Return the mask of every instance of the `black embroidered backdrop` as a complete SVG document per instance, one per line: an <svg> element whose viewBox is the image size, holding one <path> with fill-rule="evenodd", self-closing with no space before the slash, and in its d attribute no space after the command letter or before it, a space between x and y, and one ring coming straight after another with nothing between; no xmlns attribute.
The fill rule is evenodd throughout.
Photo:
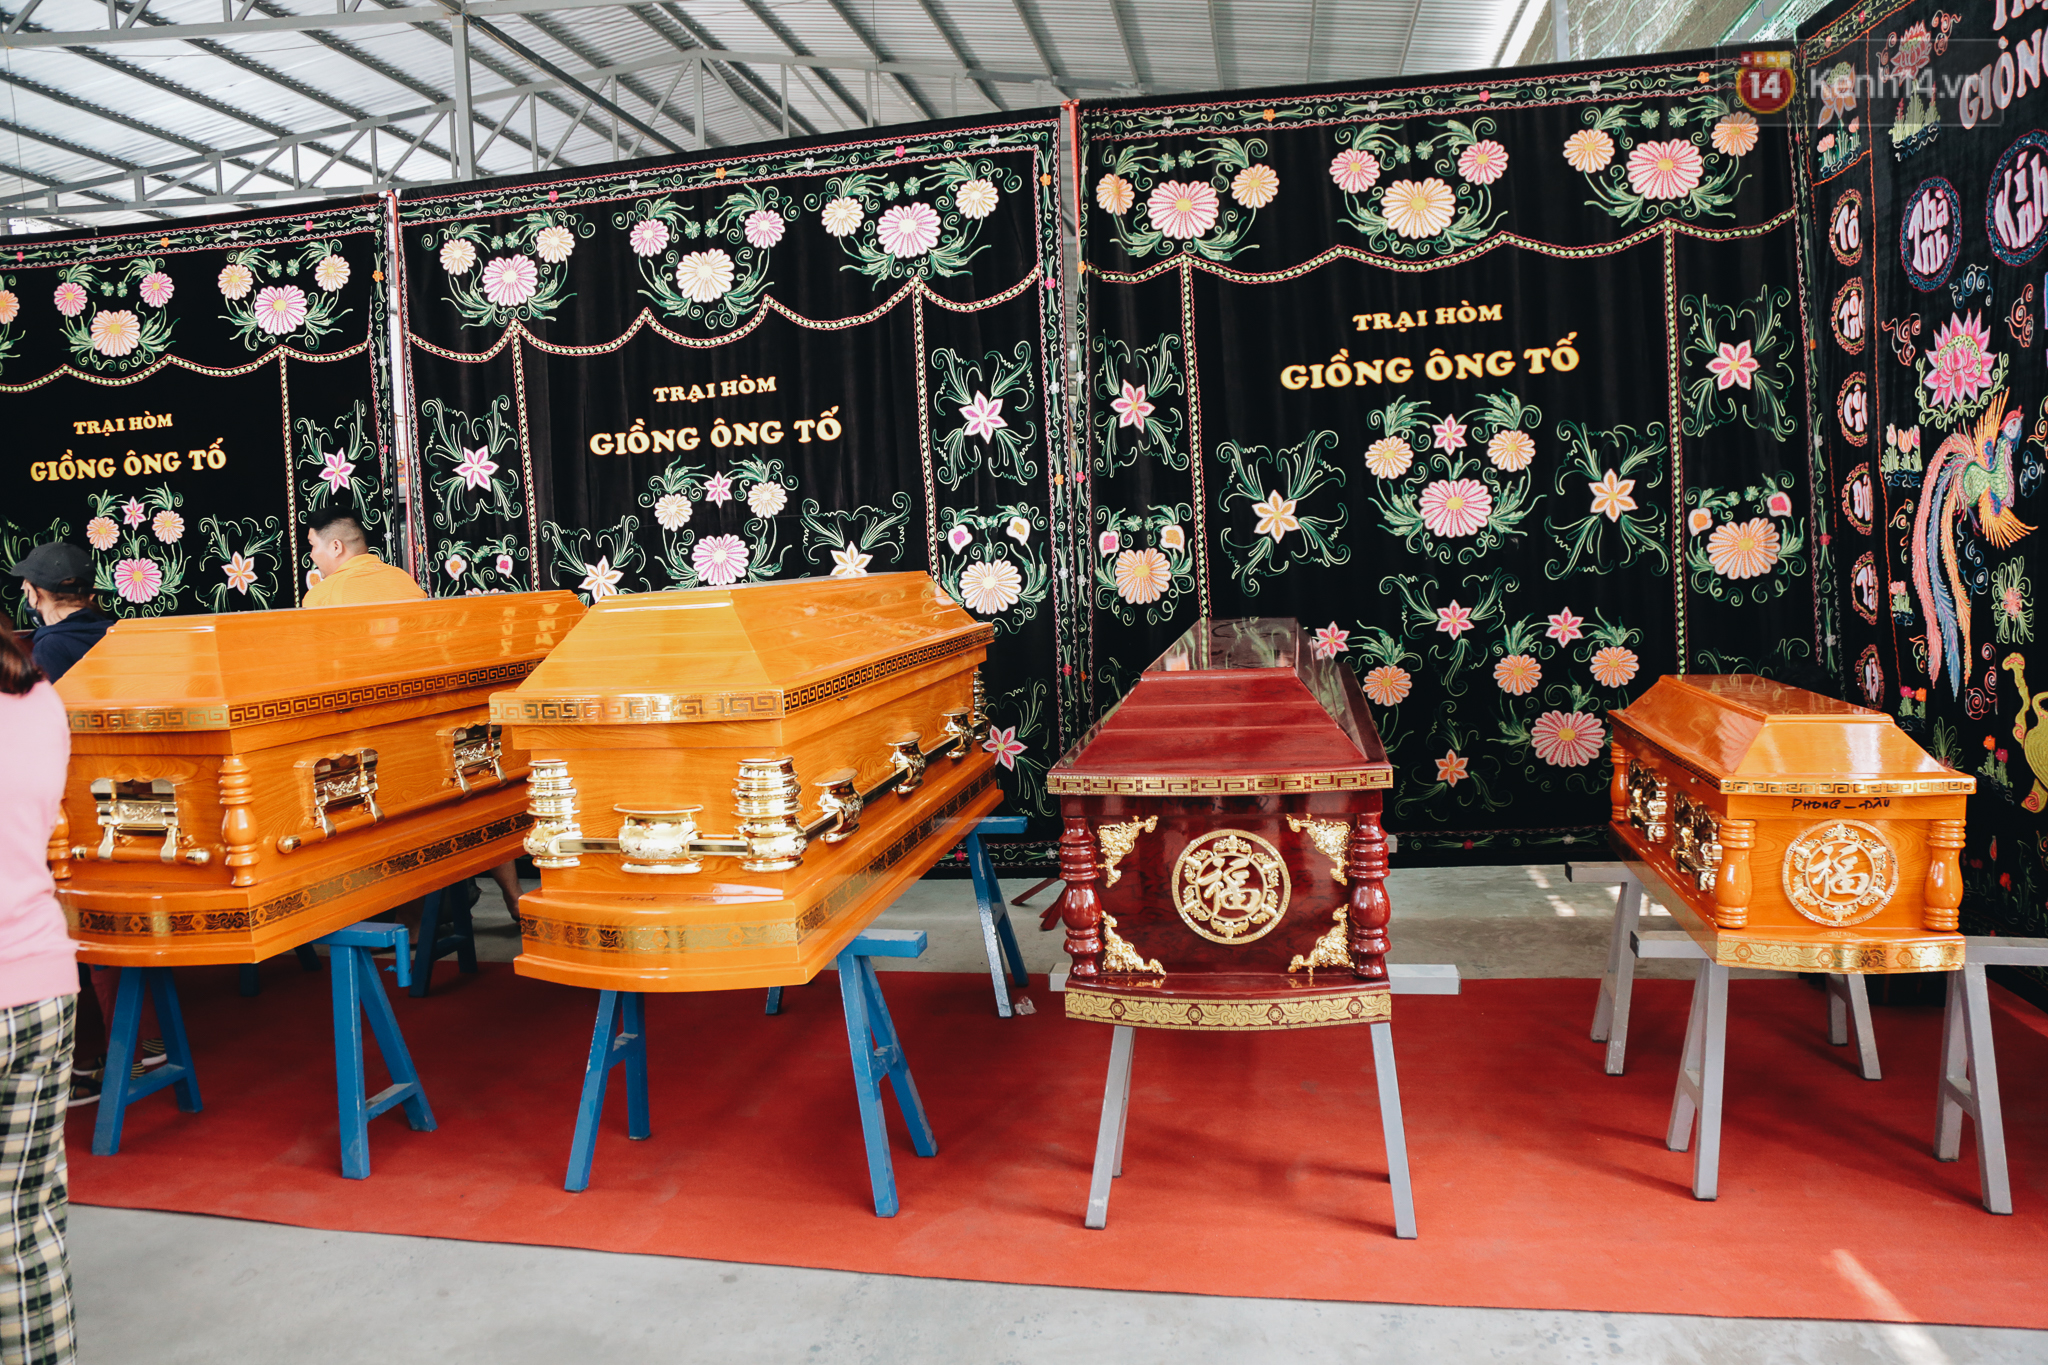
<svg viewBox="0 0 2048 1365"><path fill-rule="evenodd" d="M302 595L307 564L298 526L307 512L337 500L358 508L386 553L394 530L388 514L389 374L385 298L384 205L372 203L279 216L193 221L107 235L6 239L0 250L0 402L9 438L0 511L0 553L9 563L36 542L62 537L91 550L101 602L119 616L293 606ZM0 605L17 624L32 625L17 580L0 575Z"/></svg>
<svg viewBox="0 0 2048 1365"><path fill-rule="evenodd" d="M1815 680L1814 496L1800 427L1806 401L1791 134L1741 109L1728 62L1683 55L1625 66L1519 70L1466 79L1129 103L1083 109L1089 494L1081 570L1094 607L1093 703L1106 709L1164 644L1202 613L1295 616L1360 675L1399 775L1389 810L1404 860L1550 857L1583 840L1604 848L1606 714L1668 671L1750 671Z"/></svg>

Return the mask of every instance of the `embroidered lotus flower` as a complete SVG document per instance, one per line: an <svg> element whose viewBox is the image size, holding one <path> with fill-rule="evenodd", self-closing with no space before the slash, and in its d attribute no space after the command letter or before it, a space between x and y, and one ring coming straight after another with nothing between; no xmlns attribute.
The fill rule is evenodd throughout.
<svg viewBox="0 0 2048 1365"><path fill-rule="evenodd" d="M653 510L657 524L664 530L672 532L679 530L690 521L693 508L688 499L679 494L670 493L662 496L656 500Z"/></svg>
<svg viewBox="0 0 2048 1365"><path fill-rule="evenodd" d="M1541 666L1531 655L1519 653L1505 656L1497 662L1492 675L1500 689L1511 695L1525 695L1533 691L1541 677Z"/></svg>
<svg viewBox="0 0 2048 1365"><path fill-rule="evenodd" d="M474 449L460 448L461 459L453 471L467 489L472 490L487 488L499 468L491 458L488 447Z"/></svg>
<svg viewBox="0 0 2048 1365"><path fill-rule="evenodd" d="M946 542L949 548L957 557L974 539L972 531L964 524L958 524L953 527L946 537Z"/></svg>
<svg viewBox="0 0 2048 1365"><path fill-rule="evenodd" d="M593 603L612 595L617 595L623 575L619 569L609 565L607 557L602 556L587 567L579 588L589 595Z"/></svg>
<svg viewBox="0 0 2048 1365"><path fill-rule="evenodd" d="M449 274L458 276L466 273L475 266L478 256L475 244L467 238L453 237L446 241L440 250L439 259L443 267ZM223 293L228 292L223 284ZM240 295L228 295L232 298Z"/></svg>
<svg viewBox="0 0 2048 1365"><path fill-rule="evenodd" d="M1311 642L1312 653L1316 658L1333 659L1348 648L1348 632L1333 623L1316 631Z"/></svg>
<svg viewBox="0 0 2048 1365"><path fill-rule="evenodd" d="M773 482L761 482L753 485L747 493L746 500L751 511L758 517L771 517L780 513L787 504L787 491L781 484Z"/></svg>
<svg viewBox="0 0 2048 1365"><path fill-rule="evenodd" d="M94 350L109 357L125 356L134 351L139 343L141 334L141 325L134 312L127 310L108 310L95 313L89 328L90 341Z"/></svg>
<svg viewBox="0 0 2048 1365"><path fill-rule="evenodd" d="M1272 201L1279 190L1279 177L1271 167L1262 163L1255 163L1241 171L1231 180L1230 190L1232 197L1240 204L1253 209L1261 208Z"/></svg>
<svg viewBox="0 0 2048 1365"><path fill-rule="evenodd" d="M1435 236L1446 228L1454 217L1455 197L1450 187L1440 179L1432 177L1421 181L1405 180L1392 182L1383 194L1381 212L1389 224L1401 236L1411 239L1422 239Z"/></svg>
<svg viewBox="0 0 2048 1365"><path fill-rule="evenodd" d="M1781 550L1780 534L1773 522L1763 518L1755 518L1741 523L1727 522L1717 528L1708 539L1707 554L1712 567L1723 576L1731 579L1754 578L1769 573L1778 560Z"/></svg>
<svg viewBox="0 0 2048 1365"><path fill-rule="evenodd" d="M1419 509L1425 525L1434 534L1446 537L1472 536L1485 526L1492 509L1491 491L1480 481L1470 479L1434 480L1423 488L1419 501Z"/></svg>
<svg viewBox="0 0 2048 1365"><path fill-rule="evenodd" d="M331 253L317 262L314 268L313 276L316 286L323 291L332 292L341 288L352 277L350 263L339 253Z"/></svg>
<svg viewBox="0 0 2048 1365"><path fill-rule="evenodd" d="M1254 504L1253 510L1257 518L1255 533L1268 535L1277 543L1289 532L1299 529L1299 520L1295 512L1298 500L1284 497L1277 491L1269 493L1266 501Z"/></svg>
<svg viewBox="0 0 2048 1365"><path fill-rule="evenodd" d="M1482 140L1467 147L1459 157L1458 164L1459 173L1471 183L1483 185L1494 183L1505 173L1509 158L1506 150L1498 141Z"/></svg>
<svg viewBox="0 0 2048 1365"><path fill-rule="evenodd" d="M322 466L317 478L328 484L332 493L339 493L350 481L355 465L339 451L330 451L322 454Z"/></svg>
<svg viewBox="0 0 2048 1365"><path fill-rule="evenodd" d="M716 474L707 478L705 486L705 500L721 506L731 499L731 477L725 474Z"/></svg>
<svg viewBox="0 0 2048 1365"><path fill-rule="evenodd" d="M0 325L10 324L18 317L20 310L20 299L10 290L0 290Z"/></svg>
<svg viewBox="0 0 2048 1365"><path fill-rule="evenodd" d="M152 532L159 541L166 544L174 543L181 538L185 530L185 521L180 513L169 509L158 512L152 519L151 525Z"/></svg>
<svg viewBox="0 0 2048 1365"><path fill-rule="evenodd" d="M1412 688L1412 679L1407 671L1395 665L1381 665L1369 671L1362 681L1363 689L1370 700L1379 705L1387 706L1396 705L1408 696Z"/></svg>
<svg viewBox="0 0 2048 1365"><path fill-rule="evenodd" d="M1936 332L1928 351L1929 370L1924 383L1933 392L1933 405L1973 400L1990 386L1993 369L1993 357L1990 351L1991 337L1978 312L1966 316L1955 315Z"/></svg>
<svg viewBox="0 0 2048 1365"><path fill-rule="evenodd" d="M941 221L936 210L922 201L889 208L881 215L876 228L876 240L893 256L905 259L925 253L938 243Z"/></svg>
<svg viewBox="0 0 2048 1365"><path fill-rule="evenodd" d="M1114 562L1114 582L1119 596L1128 603L1147 604L1158 600L1171 584L1171 574L1166 558L1157 549L1149 548L1121 551Z"/></svg>
<svg viewBox="0 0 2048 1365"><path fill-rule="evenodd" d="M559 264L567 260L573 254L576 243L575 233L566 226L553 225L543 228L535 235L533 246L534 253L540 260L552 264Z"/></svg>
<svg viewBox="0 0 2048 1365"><path fill-rule="evenodd" d="M786 229L785 221L779 212L771 209L760 209L749 214L745 220L743 230L746 241L758 249L769 249L778 244L784 236Z"/></svg>
<svg viewBox="0 0 2048 1365"><path fill-rule="evenodd" d="M246 595L258 576L258 565L240 552L234 552L223 566L223 573L227 584L232 590Z"/></svg>
<svg viewBox="0 0 2048 1365"><path fill-rule="evenodd" d="M510 554L502 553L496 557L495 565L496 571L502 576L511 577L514 571L515 561Z"/></svg>
<svg viewBox="0 0 2048 1365"><path fill-rule="evenodd" d="M850 197L839 197L829 201L822 210L820 215L821 223L827 233L834 238L842 238L856 230L864 219L864 210L859 201Z"/></svg>
<svg viewBox="0 0 2048 1365"><path fill-rule="evenodd" d="M1448 454L1454 454L1465 446L1469 428L1452 414L1430 427L1433 434L1432 448L1441 450Z"/></svg>
<svg viewBox="0 0 2048 1365"><path fill-rule="evenodd" d="M60 314L67 318L73 318L79 315L87 305L87 295L83 287L73 282L67 281L56 287L53 296L53 301Z"/></svg>
<svg viewBox="0 0 2048 1365"><path fill-rule="evenodd" d="M1115 174L1106 174L1099 180L1096 192L1097 205L1113 216L1121 216L1129 211L1134 202L1134 193L1129 181Z"/></svg>
<svg viewBox="0 0 2048 1365"><path fill-rule="evenodd" d="M1617 688L1627 684L1639 671L1639 660L1634 651L1621 646L1607 646L1595 652L1590 664L1592 675L1603 686Z"/></svg>
<svg viewBox="0 0 2048 1365"><path fill-rule="evenodd" d="M1016 567L1006 559L970 564L960 577L960 591L963 602L971 610L983 615L994 615L1014 605L1021 595L1022 577Z"/></svg>
<svg viewBox="0 0 2048 1365"><path fill-rule="evenodd" d="M720 535L700 539L692 549L692 563L701 580L713 586L724 586L739 580L747 570L750 554L748 546L737 535Z"/></svg>
<svg viewBox="0 0 2048 1365"><path fill-rule="evenodd" d="M1014 770L1015 761L1027 751L1027 746L1017 739L1016 727L992 727L989 737L982 745L984 750L995 755L996 760L1003 768Z"/></svg>
<svg viewBox="0 0 2048 1365"><path fill-rule="evenodd" d="M156 562L147 558L130 558L117 561L113 571L113 580L116 591L124 600L137 604L147 603L159 594L163 581L163 572Z"/></svg>
<svg viewBox="0 0 2048 1365"><path fill-rule="evenodd" d="M1673 139L1639 144L1631 153L1627 165L1627 175L1632 190L1648 199L1667 200L1683 198L1700 184L1703 162L1698 148L1688 141Z"/></svg>
<svg viewBox="0 0 2048 1365"><path fill-rule="evenodd" d="M152 307L161 308L170 301L175 291L174 282L167 273L159 271L146 274L138 283L138 293L144 302Z"/></svg>
<svg viewBox="0 0 2048 1365"><path fill-rule="evenodd" d="M1687 521L1688 533L1695 535L1705 532L1713 526L1713 517L1711 512L1704 508L1696 508L1688 514Z"/></svg>
<svg viewBox="0 0 2048 1365"><path fill-rule="evenodd" d="M972 220L982 220L991 215L999 203L999 193L993 183L984 177L965 181L954 191L954 203L959 212L965 217Z"/></svg>
<svg viewBox="0 0 2048 1365"><path fill-rule="evenodd" d="M1105 557L1114 554L1118 551L1121 542L1119 534L1112 530L1101 533L1098 537L1098 552Z"/></svg>
<svg viewBox="0 0 2048 1365"><path fill-rule="evenodd" d="M1177 552L1182 550L1186 543L1186 535L1182 527L1177 524L1168 524L1160 530L1158 538L1161 546L1167 550Z"/></svg>
<svg viewBox="0 0 2048 1365"><path fill-rule="evenodd" d="M1475 627L1472 610L1461 605L1455 599L1445 607L1437 609L1435 631L1449 635L1455 641L1466 631Z"/></svg>
<svg viewBox="0 0 2048 1365"><path fill-rule="evenodd" d="M1012 517L1005 529L1007 534L1014 540L1021 545L1028 542L1032 529L1031 522L1025 517L1020 515Z"/></svg>
<svg viewBox="0 0 2048 1365"><path fill-rule="evenodd" d="M1618 521L1623 513L1637 509L1637 504L1632 495L1634 479L1619 479L1612 469L1604 471L1602 480L1587 484L1592 493L1591 512L1595 515L1604 515L1611 521Z"/></svg>
<svg viewBox="0 0 2048 1365"><path fill-rule="evenodd" d="M832 551L833 566L830 576L847 578L865 576L872 557L849 544Z"/></svg>
<svg viewBox="0 0 2048 1365"><path fill-rule="evenodd" d="M1414 453L1407 441L1399 437L1389 436L1376 441L1365 452L1365 462L1369 471L1379 478L1389 479L1398 477L1406 473L1413 463Z"/></svg>
<svg viewBox="0 0 2048 1365"><path fill-rule="evenodd" d="M1599 754L1605 739L1604 725L1595 717L1582 712L1566 713L1552 710L1540 717L1531 728L1532 743L1538 755L1553 766L1568 767L1584 766Z"/></svg>
<svg viewBox="0 0 2048 1365"><path fill-rule="evenodd" d="M1183 240L1199 236L1213 226L1218 216L1220 202L1214 189L1206 183L1196 182L1168 181L1156 187L1148 198L1147 213L1152 227L1168 238Z"/></svg>
<svg viewBox="0 0 2048 1365"><path fill-rule="evenodd" d="M1447 750L1443 757L1435 760L1437 782L1452 787L1469 776L1469 760L1452 750Z"/></svg>
<svg viewBox="0 0 2048 1365"><path fill-rule="evenodd" d="M1154 404L1148 400L1144 388L1132 385L1129 381L1123 381L1120 396L1112 400L1110 405L1113 412L1117 414L1119 427L1142 427L1155 408Z"/></svg>
<svg viewBox="0 0 2048 1365"><path fill-rule="evenodd" d="M113 547L118 537L118 527L112 518L102 515L91 518L86 525L86 534L89 544L94 550L103 552Z"/></svg>
<svg viewBox="0 0 2048 1365"><path fill-rule="evenodd" d="M1353 194L1363 193L1377 184L1381 174L1381 166L1377 157L1364 151L1349 149L1338 154L1330 163L1329 172L1332 181L1343 191Z"/></svg>
<svg viewBox="0 0 2048 1365"><path fill-rule="evenodd" d="M1576 615L1566 606L1559 613L1548 616L1548 626L1545 633L1548 638L1560 644L1569 644L1581 637L1584 618Z"/></svg>
<svg viewBox="0 0 2048 1365"><path fill-rule="evenodd" d="M1725 390L1734 385L1747 389L1751 389L1753 376L1760 367L1760 362L1753 354L1750 342L1746 340L1738 343L1721 343L1716 356L1707 361L1706 368L1715 379L1717 390Z"/></svg>
<svg viewBox="0 0 2048 1365"><path fill-rule="evenodd" d="M1792 501L1789 494L1781 491L1770 494L1766 501L1766 509L1769 516L1776 517L1790 516L1792 512Z"/></svg>
<svg viewBox="0 0 2048 1365"><path fill-rule="evenodd" d="M996 430L1007 427L1007 422L1002 416L1002 400L988 397L980 391L976 391L971 402L960 406L960 412L967 434L986 441L990 439Z"/></svg>
<svg viewBox="0 0 2048 1365"><path fill-rule="evenodd" d="M147 507L137 499L130 497L122 506L123 521L125 525L132 527L141 525L148 518Z"/></svg>
<svg viewBox="0 0 2048 1365"><path fill-rule="evenodd" d="M1497 468L1507 472L1520 472L1529 466L1535 456L1535 443L1529 434L1518 429L1507 429L1496 433L1489 442L1487 452L1489 462Z"/></svg>
<svg viewBox="0 0 2048 1365"><path fill-rule="evenodd" d="M659 219L650 218L639 221L630 228L628 234L629 247L635 255L642 257L657 256L666 249L671 239L671 231L667 223Z"/></svg>
<svg viewBox="0 0 2048 1365"><path fill-rule="evenodd" d="M1734 111L1717 121L1710 135L1711 145L1721 153L1739 158L1755 148L1760 136L1760 126L1755 117L1746 111Z"/></svg>
<svg viewBox="0 0 2048 1365"><path fill-rule="evenodd" d="M460 555L451 555L444 563L444 570L451 579L459 579L468 567L468 561Z"/></svg>
<svg viewBox="0 0 2048 1365"><path fill-rule="evenodd" d="M251 309L258 327L265 332L279 336L290 333L303 323L308 313L307 299L303 291L295 285L266 287L258 292Z"/></svg>
<svg viewBox="0 0 2048 1365"><path fill-rule="evenodd" d="M1604 170L1611 164L1615 151L1614 141L1606 132L1593 129L1586 129L1574 133L1564 142L1563 155L1570 166L1581 173L1594 174Z"/></svg>
<svg viewBox="0 0 2048 1365"><path fill-rule="evenodd" d="M734 277L734 263L724 250L714 248L683 255L675 270L675 285L683 295L696 303L707 304L714 302L730 291Z"/></svg>

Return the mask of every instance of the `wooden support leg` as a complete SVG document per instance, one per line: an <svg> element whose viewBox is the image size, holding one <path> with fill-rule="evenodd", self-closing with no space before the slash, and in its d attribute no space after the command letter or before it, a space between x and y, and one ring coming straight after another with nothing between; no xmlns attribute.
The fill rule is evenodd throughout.
<svg viewBox="0 0 2048 1365"><path fill-rule="evenodd" d="M1638 928L1642 901L1642 886L1632 876L1620 882L1606 971L1602 979L1591 1032L1592 1040L1607 1042L1605 1073L1618 1076L1624 1073L1628 1021L1636 959L1631 940Z"/></svg>
<svg viewBox="0 0 2048 1365"><path fill-rule="evenodd" d="M1135 1033L1135 1029L1125 1024L1114 1027L1095 1159L1084 1226L1093 1229L1105 1228L1112 1179L1122 1174L1122 1151L1128 1108Z"/></svg>
<svg viewBox="0 0 2048 1365"><path fill-rule="evenodd" d="M1396 1237L1412 1240L1418 1236L1390 1022L1378 1022L1370 1025L1385 1147L1394 1206Z"/></svg>
<svg viewBox="0 0 2048 1365"><path fill-rule="evenodd" d="M451 893L446 888L428 894L423 900L411 974L410 995L423 998L430 990L433 967L437 957L440 923L444 910L452 906Z"/></svg>
<svg viewBox="0 0 2048 1365"><path fill-rule="evenodd" d="M110 1023L104 1085L91 1148L94 1155L112 1155L118 1153L127 1106L165 1087L174 1087L176 1104L182 1112L198 1113L202 1107L192 1057L169 967L124 969L118 988L114 1018ZM166 1048L166 1063L137 1079L131 1075L137 1052L140 1015L145 991L153 1001Z"/></svg>
<svg viewBox="0 0 2048 1365"><path fill-rule="evenodd" d="M394 1107L402 1107L410 1127L415 1131L435 1131L437 1124L372 956L368 952L359 950L354 953L362 1008L392 1084L367 1102L367 1117L372 1119ZM357 1076L359 1088L367 1089L362 1076Z"/></svg>
<svg viewBox="0 0 2048 1365"><path fill-rule="evenodd" d="M329 958L332 993L332 1010L342 1173L345 1178L364 1179L369 1174L368 1140L361 1026L361 978L356 968L357 948L330 945Z"/></svg>
<svg viewBox="0 0 2048 1365"><path fill-rule="evenodd" d="M764 1014L771 1016L779 1015L782 1011L783 1001L783 987L772 987L767 990Z"/></svg>
<svg viewBox="0 0 2048 1365"><path fill-rule="evenodd" d="M1860 1072L1864 1079L1874 1081L1882 1079L1874 1036L1866 982L1861 974L1827 974L1829 1043L1836 1046L1846 1046L1853 1038L1858 1048Z"/></svg>
<svg viewBox="0 0 2048 1365"><path fill-rule="evenodd" d="M1983 964L1972 963L1948 975L1934 1154L1941 1161L1958 1160L1963 1116L1967 1112L1975 1123L1982 1201L1989 1213L2010 1214L2012 1209L1995 1054Z"/></svg>
<svg viewBox="0 0 2048 1365"><path fill-rule="evenodd" d="M1728 968L1704 957L1699 963L1688 1026L1667 1136L1667 1148L1682 1152L1690 1145L1694 1116L1698 1119L1698 1140L1694 1148L1693 1190L1698 1200L1716 1199L1725 1061Z"/></svg>
<svg viewBox="0 0 2048 1365"><path fill-rule="evenodd" d="M923 1106L880 989L871 957L875 955L917 956L924 950L925 937L921 931L870 931L859 936L838 955L837 967L876 1216L895 1217L899 1205L881 1097L881 1082L886 1078L895 1094L918 1156L937 1155L936 1137Z"/></svg>
<svg viewBox="0 0 2048 1365"><path fill-rule="evenodd" d="M573 1193L588 1188L594 1156L594 1146L612 1067L625 1061L628 1098L628 1137L638 1140L651 1136L644 1019L644 995L640 993L601 990L564 1188Z"/></svg>
<svg viewBox="0 0 2048 1365"><path fill-rule="evenodd" d="M1029 978L992 859L977 832L969 834L963 842L976 895L979 921L993 985L998 1017L1011 1018L1014 1012L1005 975L1006 964L1010 980L1020 989L1028 987Z"/></svg>

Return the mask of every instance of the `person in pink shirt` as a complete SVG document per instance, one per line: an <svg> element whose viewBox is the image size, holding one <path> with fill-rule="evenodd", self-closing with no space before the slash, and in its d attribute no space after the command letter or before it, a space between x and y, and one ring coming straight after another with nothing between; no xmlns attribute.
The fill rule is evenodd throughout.
<svg viewBox="0 0 2048 1365"><path fill-rule="evenodd" d="M8 780L0 784L0 1196L12 1218L0 1224L0 1360L38 1365L68 1365L76 1359L71 1287L64 1243L68 1210L65 1129L79 987L75 951L46 861L49 839L56 826L69 758L69 730L64 706L10 630L0 625L0 752L8 756Z"/></svg>

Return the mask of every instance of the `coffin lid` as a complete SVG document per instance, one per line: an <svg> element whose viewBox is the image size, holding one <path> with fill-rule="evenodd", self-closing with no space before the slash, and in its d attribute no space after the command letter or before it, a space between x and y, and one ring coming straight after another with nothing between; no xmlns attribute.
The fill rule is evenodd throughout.
<svg viewBox="0 0 2048 1365"><path fill-rule="evenodd" d="M928 574L910 572L621 595L600 600L548 659L515 689L492 697L492 720L507 724L650 724L775 719L935 662L986 649L995 631L941 594Z"/></svg>
<svg viewBox="0 0 2048 1365"><path fill-rule="evenodd" d="M1056 764L1047 777L1047 790L1056 794L1150 796L1219 795L1359 790L1391 787L1392 771L1353 672L1333 657L1321 658L1297 622L1283 617L1200 620L1140 675L1137 685Z"/></svg>
<svg viewBox="0 0 2048 1365"><path fill-rule="evenodd" d="M381 604L121 620L56 684L75 732L223 731L350 710L362 706L516 682L525 676L584 613L574 594L548 591Z"/></svg>
<svg viewBox="0 0 2048 1365"><path fill-rule="evenodd" d="M1908 737L1887 714L1752 674L1664 676L1627 708L1609 712L1616 730L1639 735L1724 794L1781 795L1936 795L1974 792L1975 780L1939 762Z"/></svg>

